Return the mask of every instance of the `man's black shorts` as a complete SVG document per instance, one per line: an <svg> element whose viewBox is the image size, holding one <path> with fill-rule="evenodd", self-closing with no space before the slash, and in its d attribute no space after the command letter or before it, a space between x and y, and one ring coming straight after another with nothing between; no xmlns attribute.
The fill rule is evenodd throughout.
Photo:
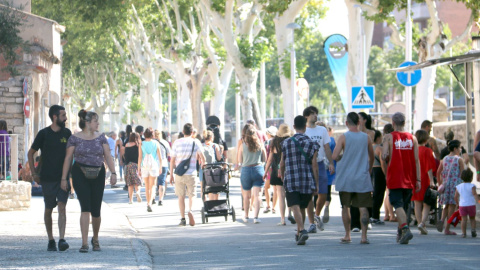
<svg viewBox="0 0 480 270"><path fill-rule="evenodd" d="M57 202L62 202L66 204L68 200L69 193L70 187L69 181L67 181L67 185L68 185L67 189L68 191L67 192L61 189L60 186L60 181L56 182L41 182L43 195L44 197L45 208L48 209L52 209L56 207L57 206Z"/></svg>
<svg viewBox="0 0 480 270"><path fill-rule="evenodd" d="M312 199L313 194L303 194L299 192L286 192L286 196L287 204L288 207L291 207L295 205L299 205L301 209L302 208L307 208L309 203L313 200Z"/></svg>
<svg viewBox="0 0 480 270"><path fill-rule="evenodd" d="M390 189L389 192L389 199L390 203L395 209L403 207L405 211L407 210L412 196L412 189Z"/></svg>

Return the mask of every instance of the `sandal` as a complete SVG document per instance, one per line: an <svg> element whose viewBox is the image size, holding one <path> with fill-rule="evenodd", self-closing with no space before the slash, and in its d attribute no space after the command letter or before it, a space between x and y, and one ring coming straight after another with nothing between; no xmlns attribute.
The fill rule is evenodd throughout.
<svg viewBox="0 0 480 270"><path fill-rule="evenodd" d="M101 251L101 250L98 239L96 240L92 238L91 241L93 248L92 246L92 251Z"/></svg>
<svg viewBox="0 0 480 270"><path fill-rule="evenodd" d="M444 234L447 235L458 235L456 233L448 230L445 230Z"/></svg>
<svg viewBox="0 0 480 270"><path fill-rule="evenodd" d="M274 208L272 208L272 214L275 214L276 212Z"/></svg>
<svg viewBox="0 0 480 270"><path fill-rule="evenodd" d="M80 253L88 253L89 247L88 245L82 245L80 249L79 250Z"/></svg>
<svg viewBox="0 0 480 270"><path fill-rule="evenodd" d="M263 213L267 213L270 212L270 207L267 207L263 212Z"/></svg>
<svg viewBox="0 0 480 270"><path fill-rule="evenodd" d="M370 244L369 240L367 239L365 240L361 240L360 244Z"/></svg>
<svg viewBox="0 0 480 270"><path fill-rule="evenodd" d="M462 238L466 238L466 234L462 234L461 236Z"/></svg>
<svg viewBox="0 0 480 270"><path fill-rule="evenodd" d="M352 241L349 239L347 239L341 238L340 241L341 244L350 244Z"/></svg>
<svg viewBox="0 0 480 270"><path fill-rule="evenodd" d="M286 226L286 223L285 222L281 222L276 225L278 226Z"/></svg>

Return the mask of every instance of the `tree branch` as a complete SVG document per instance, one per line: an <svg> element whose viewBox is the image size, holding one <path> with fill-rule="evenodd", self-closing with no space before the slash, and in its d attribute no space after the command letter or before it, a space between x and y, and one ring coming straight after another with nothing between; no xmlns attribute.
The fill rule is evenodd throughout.
<svg viewBox="0 0 480 270"><path fill-rule="evenodd" d="M401 35L398 27L396 23L394 22L388 25L392 32L390 41L394 44L403 48L406 48L405 39L405 37Z"/></svg>
<svg viewBox="0 0 480 270"><path fill-rule="evenodd" d="M459 35L454 38L449 42L447 43L445 47L445 51L449 50L454 45L458 42L459 42L465 39L465 38L470 32L473 26L474 19L475 15L473 10L472 12L469 21L463 32Z"/></svg>

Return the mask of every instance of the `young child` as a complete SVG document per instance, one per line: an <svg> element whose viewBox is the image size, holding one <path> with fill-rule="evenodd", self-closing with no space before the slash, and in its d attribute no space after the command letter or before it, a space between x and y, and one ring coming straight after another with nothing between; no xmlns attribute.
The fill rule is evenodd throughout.
<svg viewBox="0 0 480 270"><path fill-rule="evenodd" d="M467 217L468 216L470 217L471 227L471 231L472 237L477 237L476 228L476 223L475 219L476 213L476 203L479 199L476 190L476 186L471 183L473 178L473 172L468 168L462 171L461 178L464 183L457 185L455 195L455 200L459 206L459 211L462 218L461 222L462 236L464 238L466 237Z"/></svg>

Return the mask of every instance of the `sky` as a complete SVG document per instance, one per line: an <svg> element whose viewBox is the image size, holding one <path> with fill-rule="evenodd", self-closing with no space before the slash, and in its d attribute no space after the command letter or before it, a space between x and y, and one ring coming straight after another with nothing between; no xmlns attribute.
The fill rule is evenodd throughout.
<svg viewBox="0 0 480 270"><path fill-rule="evenodd" d="M324 19L320 20L318 24L318 28L324 37L328 37L329 35L336 34L342 34L348 39L349 30L348 23L347 8L344 0L331 0L326 2L326 6L329 8Z"/></svg>

